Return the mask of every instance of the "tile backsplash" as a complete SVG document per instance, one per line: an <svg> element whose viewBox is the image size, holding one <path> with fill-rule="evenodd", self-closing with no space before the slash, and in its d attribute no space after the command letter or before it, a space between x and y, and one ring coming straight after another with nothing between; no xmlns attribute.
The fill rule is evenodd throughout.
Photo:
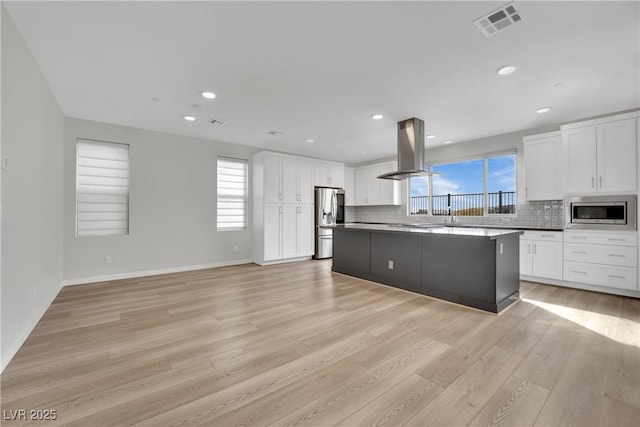
<svg viewBox="0 0 640 427"><path fill-rule="evenodd" d="M516 215L500 216L474 217L457 216L456 218L461 224L488 225L501 225L563 229L564 220L563 207L563 200L552 200L550 201L543 201L527 202L516 206ZM360 206L354 207L346 206L345 217L347 222L396 223L442 223L449 217L441 216L427 217L423 216L407 215L404 206Z"/></svg>

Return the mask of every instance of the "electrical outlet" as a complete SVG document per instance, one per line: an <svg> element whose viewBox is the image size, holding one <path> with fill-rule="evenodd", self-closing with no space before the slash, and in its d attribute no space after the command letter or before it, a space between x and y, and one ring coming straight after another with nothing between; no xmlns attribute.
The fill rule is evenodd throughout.
<svg viewBox="0 0 640 427"><path fill-rule="evenodd" d="M503 243L500 243L499 246L499 253L502 254L503 254Z"/></svg>
<svg viewBox="0 0 640 427"><path fill-rule="evenodd" d="M237 245L233 245L233 248L232 249L234 253L237 253L238 251L238 247Z"/></svg>
<svg viewBox="0 0 640 427"><path fill-rule="evenodd" d="M107 264L111 264L112 262L112 256L108 255L105 258L106 265Z"/></svg>
<svg viewBox="0 0 640 427"><path fill-rule="evenodd" d="M388 269L393 270L394 268L394 261L390 260L388 262Z"/></svg>
<svg viewBox="0 0 640 427"><path fill-rule="evenodd" d="M8 156L4 155L2 157L2 161L1 168L4 169L8 169L9 165L9 160Z"/></svg>

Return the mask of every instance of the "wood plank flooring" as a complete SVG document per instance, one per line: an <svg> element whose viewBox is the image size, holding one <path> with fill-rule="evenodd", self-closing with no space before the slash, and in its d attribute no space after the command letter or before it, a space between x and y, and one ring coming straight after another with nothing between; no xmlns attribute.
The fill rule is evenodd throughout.
<svg viewBox="0 0 640 427"><path fill-rule="evenodd" d="M69 287L62 290L1 377L2 425L269 426L309 425L316 426L565 426L640 426L640 300L526 282L521 282L521 300L498 316L330 272L331 261L310 261L264 267L245 265ZM31 410L55 411L55 421L33 420Z"/></svg>

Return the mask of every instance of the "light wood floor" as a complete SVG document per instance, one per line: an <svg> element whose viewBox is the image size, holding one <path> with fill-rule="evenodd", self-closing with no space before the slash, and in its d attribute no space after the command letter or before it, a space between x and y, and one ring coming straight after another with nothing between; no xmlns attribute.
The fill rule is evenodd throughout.
<svg viewBox="0 0 640 427"><path fill-rule="evenodd" d="M640 300L524 282L521 286L523 299L499 316L485 313L330 272L330 261L312 261L265 267L247 265L64 288L1 377L3 425L75 425L208 426L325 425L358 426L370 425L455 426L471 425L604 426L640 425ZM19 410L56 410L56 421L6 421L9 416Z"/></svg>

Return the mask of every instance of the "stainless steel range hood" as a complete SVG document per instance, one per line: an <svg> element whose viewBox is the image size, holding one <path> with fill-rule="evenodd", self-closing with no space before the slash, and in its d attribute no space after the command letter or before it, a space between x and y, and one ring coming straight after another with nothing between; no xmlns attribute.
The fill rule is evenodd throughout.
<svg viewBox="0 0 640 427"><path fill-rule="evenodd" d="M398 122L398 137L397 141L398 171L391 172L380 175L376 178L382 179L401 180L414 176L422 176L430 174L424 168L424 145L425 141L424 128L424 121L416 118L412 118Z"/></svg>

